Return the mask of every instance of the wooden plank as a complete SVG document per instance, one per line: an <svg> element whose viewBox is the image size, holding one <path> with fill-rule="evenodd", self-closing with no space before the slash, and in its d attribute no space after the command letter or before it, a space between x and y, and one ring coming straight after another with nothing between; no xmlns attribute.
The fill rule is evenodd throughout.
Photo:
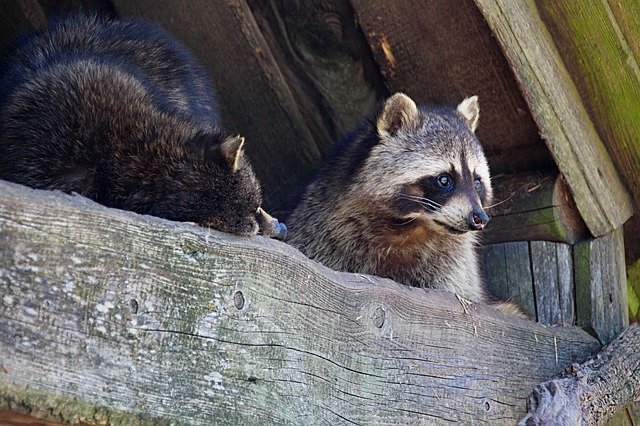
<svg viewBox="0 0 640 426"><path fill-rule="evenodd" d="M464 0L421 0L417 1L351 0L358 20L386 82L392 91L402 91L419 101L443 104L454 104L473 94L480 95L481 119L477 133L484 146L494 173L507 173L555 168L554 162L539 135L538 130L507 61L485 20L472 2Z"/></svg>
<svg viewBox="0 0 640 426"><path fill-rule="evenodd" d="M520 84L541 133L567 183L570 188L582 217L593 235L602 236L618 228L631 216L634 207L630 196L627 192L585 108L554 44L542 21L532 0L514 2L509 0L474 0L502 47Z"/></svg>
<svg viewBox="0 0 640 426"><path fill-rule="evenodd" d="M377 423L512 422L525 413L524 398L535 384L551 378L573 363L583 361L600 348L597 341L576 327L545 327L479 305L463 306L453 294L401 286L388 280L331 271L309 260L288 245L260 237L238 237L188 225L106 208L80 197L34 190L0 181L0 408L45 413L47 418L63 422L211 424L222 419L229 423Z"/></svg>
<svg viewBox="0 0 640 426"><path fill-rule="evenodd" d="M534 289L536 301L536 309L539 322L550 325L574 325L574 293L573 266L571 246L554 242L540 241L532 241L530 244Z"/></svg>
<svg viewBox="0 0 640 426"><path fill-rule="evenodd" d="M558 268L556 262L555 244L543 241L532 241L530 244L532 266L538 321L544 324L553 325L561 322L560 304L557 279L558 273Z"/></svg>
<svg viewBox="0 0 640 426"><path fill-rule="evenodd" d="M488 287L495 296L504 300L511 300L519 304L524 311L532 318L536 318L536 313L528 241L497 244L490 244L483 246L484 271Z"/></svg>
<svg viewBox="0 0 640 426"><path fill-rule="evenodd" d="M492 178L494 190L494 201L492 207L488 209L492 218L483 234L483 241L490 243L510 241L538 240L562 242L573 244L589 236L587 228L578 211L569 189L562 175L536 173L536 174L502 175Z"/></svg>
<svg viewBox="0 0 640 426"><path fill-rule="evenodd" d="M577 322L581 327L592 329L603 343L608 343L628 325L628 308L627 291L622 230L619 229L606 236L574 245L574 254Z"/></svg>
<svg viewBox="0 0 640 426"><path fill-rule="evenodd" d="M637 1L633 7L629 2L594 0L536 0L540 15L550 32L563 61L571 75L582 100L618 171L635 197L636 204L640 203L640 111L640 69L637 62L640 58L636 55L628 42L628 38L637 43L640 39L640 9ZM615 17L620 17L626 29L624 34ZM615 6L617 13L612 12Z"/></svg>
<svg viewBox="0 0 640 426"><path fill-rule="evenodd" d="M265 207L274 213L291 208L297 189L331 145L333 133L340 130L327 128L326 114L321 116L316 105L322 99L309 99L310 94L317 94L317 88L307 92L299 87L301 83L292 78L293 73L290 68L298 65L284 60L281 51L270 46L246 1L234 0L224 2L163 0L135 2L116 0L112 2L120 14L137 16L158 23L188 46L212 75L220 101L222 120L227 131L241 133L247 140L246 148L257 175L264 187ZM367 109L376 97L362 82L361 91L356 115Z"/></svg>

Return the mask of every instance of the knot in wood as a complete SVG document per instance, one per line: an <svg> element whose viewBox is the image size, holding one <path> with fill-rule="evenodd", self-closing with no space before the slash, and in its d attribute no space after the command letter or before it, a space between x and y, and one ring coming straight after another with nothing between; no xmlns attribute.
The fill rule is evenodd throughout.
<svg viewBox="0 0 640 426"><path fill-rule="evenodd" d="M244 297L241 291L237 291L233 296L234 302L235 307L240 310L244 307L245 301Z"/></svg>
<svg viewBox="0 0 640 426"><path fill-rule="evenodd" d="M385 312L383 308L381 307L376 307L374 311L372 316L374 325L378 328L382 328L385 322Z"/></svg>
<svg viewBox="0 0 640 426"><path fill-rule="evenodd" d="M133 314L137 314L138 310L138 303L135 299L131 299L129 302L129 306L131 311Z"/></svg>

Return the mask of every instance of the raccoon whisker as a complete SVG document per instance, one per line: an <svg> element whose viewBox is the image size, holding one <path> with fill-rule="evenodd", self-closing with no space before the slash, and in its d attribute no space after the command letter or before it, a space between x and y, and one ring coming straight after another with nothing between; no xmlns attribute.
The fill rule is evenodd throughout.
<svg viewBox="0 0 640 426"><path fill-rule="evenodd" d="M437 203L427 199L417 197L413 197L405 195L402 195L402 198L415 202L420 205L424 207L428 207L432 209L432 211L434 211L439 208L443 207L443 206Z"/></svg>
<svg viewBox="0 0 640 426"><path fill-rule="evenodd" d="M416 217L411 217L413 218L410 218L406 221L401 223L397 223L394 225L400 226L404 226L416 220L418 218Z"/></svg>
<svg viewBox="0 0 640 426"><path fill-rule="evenodd" d="M507 202L513 198L515 194L513 194L506 199L488 206L484 207L485 209L489 209L497 206Z"/></svg>
<svg viewBox="0 0 640 426"><path fill-rule="evenodd" d="M402 196L408 199L418 201L428 202L439 207L443 207L443 205L432 200L424 197L413 196L404 194L402 194Z"/></svg>

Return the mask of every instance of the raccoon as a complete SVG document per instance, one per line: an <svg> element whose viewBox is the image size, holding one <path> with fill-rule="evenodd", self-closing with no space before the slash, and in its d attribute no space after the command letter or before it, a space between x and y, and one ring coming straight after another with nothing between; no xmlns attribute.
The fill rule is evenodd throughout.
<svg viewBox="0 0 640 426"><path fill-rule="evenodd" d="M454 108L418 106L412 99L401 93L396 93L385 102L376 113L338 143L334 152L301 196L301 200L288 220L289 242L309 257L337 270L383 276L407 285L440 289L456 293L469 301L487 303L493 300L481 280L476 252L477 232L485 227L489 218L483 207L491 203L492 191L489 168L481 146L474 133L479 123L479 105L477 96L467 98ZM498 307L510 313L520 313L515 305L504 303Z"/></svg>
<svg viewBox="0 0 640 426"><path fill-rule="evenodd" d="M76 192L108 206L180 221L190 221L231 233L246 235L256 234L262 224L264 235L281 237L285 228L261 209L261 188L243 151L244 139L221 131L213 87L204 69L187 49L157 26L132 19L112 19L94 16L73 16L53 22L42 32L24 37L9 50L0 75L0 178L42 189L56 189Z"/></svg>

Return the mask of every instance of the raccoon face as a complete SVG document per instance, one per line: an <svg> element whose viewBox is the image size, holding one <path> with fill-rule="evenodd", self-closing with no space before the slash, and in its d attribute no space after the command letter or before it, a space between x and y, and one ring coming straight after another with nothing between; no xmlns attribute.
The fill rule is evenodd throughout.
<svg viewBox="0 0 640 426"><path fill-rule="evenodd" d="M479 142L474 134L478 124L479 110L477 97L467 98L454 109L419 109L410 98L402 94L397 94L388 99L375 124L381 141L373 150L366 168L381 174L379 179L368 179L369 183L365 191L385 203L394 222L410 226L423 225L437 232L456 235L483 229L490 219L482 207L490 203L492 192L488 165Z"/></svg>
<svg viewBox="0 0 640 426"><path fill-rule="evenodd" d="M244 137L229 137L219 141L222 137L216 134L206 134L198 136L187 143L185 156L165 184L164 197L154 205L150 213L173 220L195 222L201 225L240 235L256 235L259 230L258 220L263 220L260 206L262 202L260 185L243 151Z"/></svg>

